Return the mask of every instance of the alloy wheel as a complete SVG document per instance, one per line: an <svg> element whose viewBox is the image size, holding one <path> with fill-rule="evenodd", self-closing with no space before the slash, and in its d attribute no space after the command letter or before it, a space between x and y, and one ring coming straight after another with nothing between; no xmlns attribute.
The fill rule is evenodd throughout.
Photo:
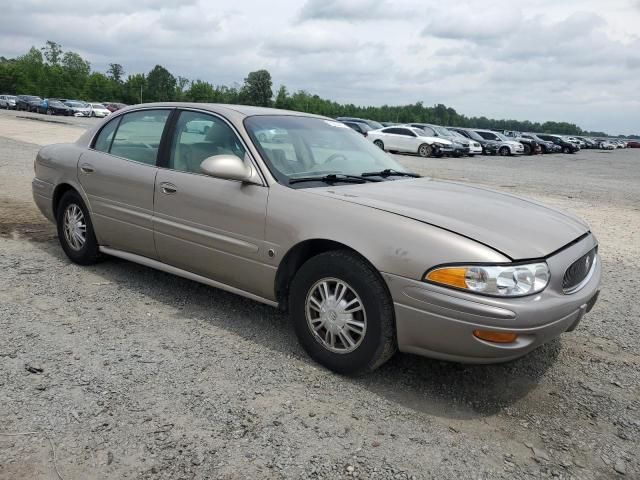
<svg viewBox="0 0 640 480"><path fill-rule="evenodd" d="M315 283L309 290L305 304L305 309L307 324L313 336L323 347L332 352L343 354L352 352L358 348L365 337L367 325L367 320L363 302L355 291L347 282L334 278L323 278Z"/></svg>
<svg viewBox="0 0 640 480"><path fill-rule="evenodd" d="M83 211L79 206L74 203L70 203L67 207L64 213L63 228L64 236L69 246L74 250L78 251L82 249L86 242L87 227Z"/></svg>

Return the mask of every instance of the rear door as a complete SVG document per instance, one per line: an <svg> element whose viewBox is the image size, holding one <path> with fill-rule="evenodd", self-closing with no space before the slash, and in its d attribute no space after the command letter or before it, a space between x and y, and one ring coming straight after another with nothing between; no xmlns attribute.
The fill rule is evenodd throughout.
<svg viewBox="0 0 640 480"><path fill-rule="evenodd" d="M115 118L104 126L95 139L90 149L81 156L78 166L78 178L88 197L95 230L100 244L106 246L151 258L157 257L153 239L152 221L153 207L153 197L157 168L156 164L164 132L171 109L146 109L128 113Z"/></svg>
<svg viewBox="0 0 640 480"><path fill-rule="evenodd" d="M264 264L264 234L269 187L247 184L237 181L214 178L201 173L200 165L207 157L224 154L237 156L247 162L252 162L243 143L231 125L220 116L200 111L181 110L170 138L167 164L160 168L156 177L154 215L155 242L159 258L163 262L231 286L265 297L273 296L273 268Z"/></svg>

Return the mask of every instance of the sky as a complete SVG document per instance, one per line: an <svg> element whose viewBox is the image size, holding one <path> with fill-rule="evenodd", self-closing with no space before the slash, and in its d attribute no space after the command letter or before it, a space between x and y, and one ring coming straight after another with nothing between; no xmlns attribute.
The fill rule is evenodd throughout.
<svg viewBox="0 0 640 480"><path fill-rule="evenodd" d="M405 104L421 101L426 105L442 103L466 115L538 121L569 121L586 129L618 134L640 133L640 0L459 0L455 2L428 0L231 0L115 0L100 2L81 0L23 0L4 3L0 17L0 56L13 57L51 40L86 57L97 71L106 71L109 63L122 63L126 73L147 72L159 63L175 74L219 85L241 84L249 71L265 68L273 75L274 91L283 83L291 91L302 89L339 102L362 105Z"/></svg>

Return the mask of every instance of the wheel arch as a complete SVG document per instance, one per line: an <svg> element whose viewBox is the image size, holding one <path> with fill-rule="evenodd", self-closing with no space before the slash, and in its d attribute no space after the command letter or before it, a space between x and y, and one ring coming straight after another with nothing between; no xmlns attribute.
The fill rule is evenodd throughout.
<svg viewBox="0 0 640 480"><path fill-rule="evenodd" d="M278 267L275 278L274 285L274 292L280 310L288 310L288 298L291 282L297 272L304 263L311 258L321 253L334 250L343 250L354 254L361 258L378 271L371 261L355 249L343 243L333 240L321 238L314 238L301 241L290 248L284 256ZM386 289L386 282L383 282Z"/></svg>

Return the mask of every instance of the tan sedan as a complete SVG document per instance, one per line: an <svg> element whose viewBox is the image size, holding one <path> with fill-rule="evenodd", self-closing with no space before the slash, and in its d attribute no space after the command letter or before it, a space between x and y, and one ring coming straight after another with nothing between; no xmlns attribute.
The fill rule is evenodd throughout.
<svg viewBox="0 0 640 480"><path fill-rule="evenodd" d="M299 340L310 356L336 372L357 373L375 369L399 350L455 361L485 363L516 359L563 332L572 330L597 299L601 270L596 241L588 226L577 218L530 201L478 187L419 178L344 124L327 118L298 113L243 106L169 103L140 105L117 111L72 144L51 145L40 150L35 163L34 200L46 217L57 223L60 242L69 259L82 265L96 262L101 255L117 256L219 288L289 311Z"/></svg>

